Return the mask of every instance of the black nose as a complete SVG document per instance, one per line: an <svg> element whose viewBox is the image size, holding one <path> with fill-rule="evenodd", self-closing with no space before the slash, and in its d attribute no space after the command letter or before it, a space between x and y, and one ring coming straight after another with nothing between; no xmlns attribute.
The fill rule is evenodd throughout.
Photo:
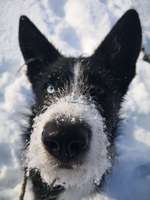
<svg viewBox="0 0 150 200"><path fill-rule="evenodd" d="M83 155L89 148L91 133L90 129L88 125L82 122L78 122L73 124L66 122L68 123L59 124L54 121L52 122L48 122L44 128L42 135L42 140L48 152L56 158L61 161L66 161L73 160L81 155Z"/></svg>

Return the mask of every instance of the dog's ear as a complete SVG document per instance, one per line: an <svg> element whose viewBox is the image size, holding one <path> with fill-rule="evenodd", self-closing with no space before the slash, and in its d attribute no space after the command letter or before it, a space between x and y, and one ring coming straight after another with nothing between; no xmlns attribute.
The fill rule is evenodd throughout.
<svg viewBox="0 0 150 200"><path fill-rule="evenodd" d="M60 55L59 53L54 47L36 27L26 16L22 16L20 17L19 28L19 42L20 48L22 52L24 59L28 67L27 74L31 82L33 82L39 74L43 72L45 70L44 68L49 64L53 63Z"/></svg>
<svg viewBox="0 0 150 200"><path fill-rule="evenodd" d="M94 66L100 66L102 62L102 68L103 66L106 70L110 72L117 86L123 95L125 93L128 87L128 86L135 74L135 69L136 61L138 57L141 47L142 34L140 22L137 12L135 10L131 9L126 12L116 24L111 31L106 37L99 47L97 48L92 57L91 57L94 62Z"/></svg>

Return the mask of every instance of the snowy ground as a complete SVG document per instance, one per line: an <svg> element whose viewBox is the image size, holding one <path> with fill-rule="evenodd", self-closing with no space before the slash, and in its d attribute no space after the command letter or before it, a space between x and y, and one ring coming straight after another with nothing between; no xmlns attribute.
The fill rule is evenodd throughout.
<svg viewBox="0 0 150 200"><path fill-rule="evenodd" d="M19 166L18 158L19 156L20 142L19 137L21 132L19 124L25 123L22 119L21 114L25 112L29 112L29 108L32 103L32 94L29 83L26 79L24 72L24 67L20 68L23 62L18 45L18 21L20 15L25 14L33 20L47 37L65 54L70 55L90 54L104 37L118 18L130 7L134 7L139 11L142 22L144 37L143 43L148 53L150 53L150 0L113 0L115 1L107 0L49 0L28 0L24 1L18 0L1 0L0 3L0 200L16 200L18 196L18 192L20 188L20 183L22 176ZM137 65L137 75L131 85L122 110L122 114L125 118L119 135L116 142L117 152L118 153L113 171L106 184L104 198L111 200L150 200L150 65L142 60L142 53ZM101 199L101 196L95 199Z"/></svg>

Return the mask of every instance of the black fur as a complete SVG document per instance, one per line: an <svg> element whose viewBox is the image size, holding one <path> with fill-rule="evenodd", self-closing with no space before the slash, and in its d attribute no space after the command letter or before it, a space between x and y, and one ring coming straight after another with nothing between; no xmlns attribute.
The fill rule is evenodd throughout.
<svg viewBox="0 0 150 200"><path fill-rule="evenodd" d="M46 103L50 105L53 98L59 94L59 91L64 89L67 85L70 89L73 78L73 68L75 63L79 61L83 70L84 83L88 90L88 94L96 104L99 111L105 119L106 127L106 132L108 135L109 140L112 144L115 136L116 129L118 122L118 114L123 98L127 91L129 85L135 75L135 69L136 61L140 51L142 38L141 27L138 15L136 11L131 9L125 13L121 19L117 23L101 44L90 57L84 57L76 58L63 56L44 36L27 17L23 16L20 18L19 33L19 43L23 56L28 67L27 71L27 75L32 85L35 96L35 104L33 107L33 115L30 119L30 127L31 127L35 116L42 112L43 105ZM47 88L50 83L55 87L55 94L47 94ZM32 128L29 128L26 135L26 139L30 141L30 136ZM33 186L37 185L33 180ZM86 88L83 92L86 92Z"/></svg>

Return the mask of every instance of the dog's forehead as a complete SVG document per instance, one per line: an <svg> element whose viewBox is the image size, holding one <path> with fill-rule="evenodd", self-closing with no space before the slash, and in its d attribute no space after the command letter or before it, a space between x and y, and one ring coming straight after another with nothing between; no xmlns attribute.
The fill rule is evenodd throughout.
<svg viewBox="0 0 150 200"><path fill-rule="evenodd" d="M82 93L82 91L86 92L92 89L96 90L96 87L98 90L96 95L103 92L102 91L105 87L105 83L107 83L107 76L104 68L103 67L104 63L99 62L99 64L95 63L92 63L89 57L80 57L76 58L72 57L60 57L53 63L48 63L44 71L40 75L39 79L38 84L36 84L40 93L41 94L39 95L44 97L45 90L47 95L47 88L49 91L53 90L53 86L56 90L58 90L66 92L62 94L68 94L69 91L72 92L72 89L78 89L78 91ZM102 64L102 66L99 70L98 71L97 66L101 66ZM111 79L109 76L109 83ZM49 90L49 86L50 86L50 90ZM54 92L55 96L56 92Z"/></svg>
<svg viewBox="0 0 150 200"><path fill-rule="evenodd" d="M79 65L80 65L83 70L85 66L85 62L84 64L83 61L84 58L79 58L81 57L77 58L71 57L72 58L68 57L62 57L60 58L55 62L54 63L47 66L47 72L49 72L49 74L63 74L63 72L66 76L66 73L74 74L75 70L74 70L78 64Z"/></svg>
<svg viewBox="0 0 150 200"><path fill-rule="evenodd" d="M66 82L67 80L67 84L69 84L73 82L77 75L81 74L82 76L81 71L85 71L85 76L88 76L88 72L87 74L88 69L85 62L83 62L83 58L72 58L62 57L57 60L57 61L52 64L51 63L47 65L45 72L43 73L45 81L52 81L54 84L55 85L59 84L59 82Z"/></svg>

